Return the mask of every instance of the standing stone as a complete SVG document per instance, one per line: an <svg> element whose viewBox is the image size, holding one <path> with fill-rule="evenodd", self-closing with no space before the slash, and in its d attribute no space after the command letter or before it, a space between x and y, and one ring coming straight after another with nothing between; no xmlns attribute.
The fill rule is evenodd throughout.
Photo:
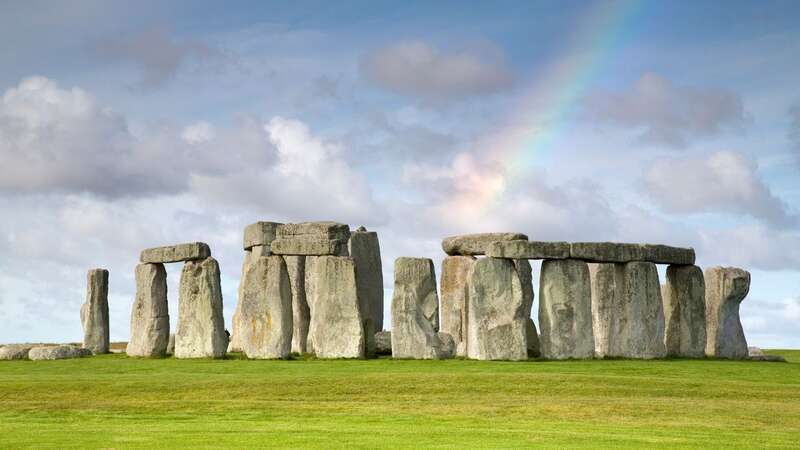
<svg viewBox="0 0 800 450"><path fill-rule="evenodd" d="M449 349L443 348L443 342L437 334L438 324L438 300L434 267L432 260L425 258L416 258L403 257L395 259L395 278L392 305L392 354L394 358L429 359L441 359L448 356Z"/></svg>
<svg viewBox="0 0 800 450"><path fill-rule="evenodd" d="M166 354L173 355L174 355L175 349L175 334L171 333L169 336L168 344L166 350Z"/></svg>
<svg viewBox="0 0 800 450"><path fill-rule="evenodd" d="M592 324L590 279L588 267L585 262L571 259L545 260L542 264L540 279L539 307L540 341L542 356L547 359L592 358L594 351L594 341Z"/></svg>
<svg viewBox="0 0 800 450"><path fill-rule="evenodd" d="M376 332L374 337L376 354L379 355L392 355L391 338L391 331L380 331Z"/></svg>
<svg viewBox="0 0 800 450"><path fill-rule="evenodd" d="M442 263L441 284L441 330L449 334L454 338L456 345L467 342L468 275L476 260L473 256L447 256Z"/></svg>
<svg viewBox="0 0 800 450"><path fill-rule="evenodd" d="M532 309L534 298L534 294L532 282L532 269L530 263L527 259L516 259L514 263L522 288L523 297L525 308L524 315L527 319L526 324L527 350L529 357L538 357L541 355L538 334L535 324L531 317Z"/></svg>
<svg viewBox="0 0 800 450"><path fill-rule="evenodd" d="M310 312L307 300L305 286L305 256L283 256L288 274L291 291L292 305L293 327L291 351L297 353L308 353L307 341L310 318Z"/></svg>
<svg viewBox="0 0 800 450"><path fill-rule="evenodd" d="M314 258L311 267L311 299L309 303L311 318L309 332L309 339L318 358L365 358L366 338L357 293L355 263L352 257L320 256Z"/></svg>
<svg viewBox="0 0 800 450"><path fill-rule="evenodd" d="M377 233L359 229L352 233L348 242L349 255L355 259L359 296L363 303L362 311L368 311L375 332L383 330L383 320L384 298L382 266L379 241Z"/></svg>
<svg viewBox="0 0 800 450"><path fill-rule="evenodd" d="M306 299L309 309L309 331L307 335L306 350L309 353L315 353L312 336L310 331L311 315L314 309L312 305L312 302L314 298L314 285L316 273L315 271L316 263L320 256L304 256L305 274L305 281L304 286Z"/></svg>
<svg viewBox="0 0 800 450"><path fill-rule="evenodd" d="M91 269L87 275L87 289L86 302L82 305L80 313L84 334L83 347L89 349L96 354L108 353L110 345L109 332L108 287L108 271L104 269Z"/></svg>
<svg viewBox="0 0 800 450"><path fill-rule="evenodd" d="M691 265L669 265L666 273L667 279L662 291L663 295L665 320L665 340L667 355L676 357L701 358L705 356L706 340L705 287L703 271L697 266Z"/></svg>
<svg viewBox="0 0 800 450"><path fill-rule="evenodd" d="M268 256L271 254L268 245L254 245L245 251L243 261L239 287L237 293L238 294L237 303L232 319L232 332L228 345L227 352L242 352L242 345L240 341L241 329L242 325L240 315L240 308L242 297L243 282L245 274L251 262L262 256ZM272 222L258 222L246 228L245 233L247 236L247 230L252 228L256 225L263 224L272 224ZM250 241L256 239L251 236ZM245 245L249 241L245 238ZM251 234L258 234L252 231ZM256 230L260 229L256 226Z"/></svg>
<svg viewBox="0 0 800 450"><path fill-rule="evenodd" d="M169 338L169 320L167 294L166 272L162 263L142 263L137 266L135 271L136 287L136 297L132 308L130 329L131 335L126 350L127 356L144 357L159 357L165 354Z"/></svg>
<svg viewBox="0 0 800 450"><path fill-rule="evenodd" d="M618 319L617 336L611 342L608 355L622 357L643 359L662 358L666 356L666 348L664 342L665 331L663 305L657 269L654 263L646 262L631 262L615 265L618 308L615 312Z"/></svg>
<svg viewBox="0 0 800 450"><path fill-rule="evenodd" d="M475 262L469 274L468 312L467 355L470 359L487 360L527 360L527 332L526 301L519 275L513 260L487 257Z"/></svg>
<svg viewBox="0 0 800 450"><path fill-rule="evenodd" d="M611 342L619 331L617 313L620 301L616 289L616 272L614 263L593 263L589 265L591 284L592 320L595 345L595 356L599 358L611 356L609 352Z"/></svg>
<svg viewBox="0 0 800 450"><path fill-rule="evenodd" d="M740 304L749 292L750 282L750 273L741 269L729 267L713 267L705 270L706 328L707 332L706 355L712 357L734 359L746 359L748 355L748 348L740 320L739 311Z"/></svg>
<svg viewBox="0 0 800 450"><path fill-rule="evenodd" d="M228 341L224 327L222 296L220 285L220 275L218 263L214 258L209 257L200 261L187 261L184 265L181 276L179 298L179 315L176 335L175 352L175 358L199 358L208 357L219 358L224 356L228 345Z"/></svg>
<svg viewBox="0 0 800 450"><path fill-rule="evenodd" d="M291 350L293 325L292 308L292 294L289 276L285 262L281 256L261 256L250 263L242 281L242 293L240 315L240 342L247 358L264 359L287 358Z"/></svg>

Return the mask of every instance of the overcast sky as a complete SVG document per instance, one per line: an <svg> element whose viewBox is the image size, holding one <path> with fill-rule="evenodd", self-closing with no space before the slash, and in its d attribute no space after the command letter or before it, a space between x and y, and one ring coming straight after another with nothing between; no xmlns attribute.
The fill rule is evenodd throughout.
<svg viewBox="0 0 800 450"><path fill-rule="evenodd" d="M382 247L388 318L394 258L401 256L431 257L440 267L442 237L465 232L519 231L536 240L605 240L662 243L696 248L699 266L730 265L752 272L751 292L742 305L742 319L750 345L800 348L800 31L798 2L569 2L536 1L471 3L457 2L113 2L99 1L2 2L0 15L0 342L80 341L79 308L85 297L86 271L96 266L110 269L111 340L127 340L137 258L141 248L197 240L207 242L221 265L226 322L229 329L243 256L241 245L243 226L258 220L282 221L335 220L378 231ZM168 266L172 324L176 324L179 265Z"/></svg>

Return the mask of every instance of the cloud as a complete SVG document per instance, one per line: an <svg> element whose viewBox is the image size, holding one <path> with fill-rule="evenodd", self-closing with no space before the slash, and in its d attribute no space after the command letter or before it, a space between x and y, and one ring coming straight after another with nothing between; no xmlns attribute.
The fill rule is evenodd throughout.
<svg viewBox="0 0 800 450"><path fill-rule="evenodd" d="M62 89L53 81L43 77L31 77L22 80L18 86L7 90L0 100L0 158L8 169L0 179L0 190L26 193L48 191L75 192L92 192L113 197L134 194L161 191L174 191L182 185L181 178L168 175L169 167L155 166L147 158L154 155L133 151L137 140L130 134L125 118L109 109L101 107L90 94L78 88Z"/></svg>
<svg viewBox="0 0 800 450"><path fill-rule="evenodd" d="M789 116L790 122L788 136L790 141L793 145L798 157L800 157L800 103L790 108L789 112Z"/></svg>
<svg viewBox="0 0 800 450"><path fill-rule="evenodd" d="M693 158L677 158L656 160L645 172L643 178L644 185L653 200L668 213L685 214L709 212L751 216L777 227L788 227L797 224L797 218L788 212L786 204L770 190L758 173L757 164L740 153L729 151L718 151L705 156Z"/></svg>
<svg viewBox="0 0 800 450"><path fill-rule="evenodd" d="M489 45L478 48L449 53L441 51L422 41L403 41L372 51L362 58L360 68L363 75L369 80L379 86L396 93L428 100L454 100L477 95L490 94L506 89L512 84L512 74L506 66L502 51Z"/></svg>
<svg viewBox="0 0 800 450"><path fill-rule="evenodd" d="M191 60L209 59L221 56L218 51L200 42L175 39L166 27L157 27L135 34L107 40L97 45L95 50L98 57L111 62L117 62L131 64L139 70L141 77L137 84L138 87L148 89L162 86L174 77L180 68Z"/></svg>
<svg viewBox="0 0 800 450"><path fill-rule="evenodd" d="M614 92L610 91L597 91L587 97L585 107L589 118L598 122L636 129L641 141L661 144L675 148L684 148L692 138L716 135L726 129L740 129L749 121L739 96L726 90L713 88L701 88L677 85L659 75L652 73L646 73L626 90Z"/></svg>
<svg viewBox="0 0 800 450"><path fill-rule="evenodd" d="M703 230L699 232L701 240L698 256L707 265L732 265L748 268L755 268L769 271L789 269L794 270L800 270L800 234L787 230L774 230L762 224L748 224L727 229Z"/></svg>

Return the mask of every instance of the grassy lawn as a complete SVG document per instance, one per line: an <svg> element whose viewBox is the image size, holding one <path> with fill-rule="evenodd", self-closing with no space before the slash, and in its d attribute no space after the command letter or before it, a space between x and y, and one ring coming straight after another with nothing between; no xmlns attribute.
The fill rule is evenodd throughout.
<svg viewBox="0 0 800 450"><path fill-rule="evenodd" d="M531 446L570 448L639 447L800 448L800 351L772 351L787 358L789 363L672 360L666 361L578 361L560 362L398 361L387 359L360 361L329 360L251 361L240 359L216 360L142 360L113 355L61 361L0 361L0 448L198 448L309 447L332 448L377 447L402 448L526 447Z"/></svg>

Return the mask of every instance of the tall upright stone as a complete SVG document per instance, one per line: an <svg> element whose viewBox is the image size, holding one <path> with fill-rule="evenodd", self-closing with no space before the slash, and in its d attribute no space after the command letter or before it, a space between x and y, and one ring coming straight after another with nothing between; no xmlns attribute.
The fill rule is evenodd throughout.
<svg viewBox="0 0 800 450"><path fill-rule="evenodd" d="M471 269L469 276L468 311L467 354L469 358L483 360L527 360L527 335L528 319L525 315L527 304L519 274L513 260L487 257L478 260Z"/></svg>
<svg viewBox="0 0 800 450"><path fill-rule="evenodd" d="M357 292L355 265L353 257L321 256L313 258L311 280L311 299L309 303L311 318L309 332L309 340L312 344L316 356L320 358L365 358L366 340Z"/></svg>
<svg viewBox="0 0 800 450"><path fill-rule="evenodd" d="M515 259L514 264L522 287L523 299L525 307L524 315L526 319L527 352L529 357L539 357L541 354L540 344L537 329L531 317L533 303L535 298L532 281L532 268L530 262L526 259Z"/></svg>
<svg viewBox="0 0 800 450"><path fill-rule="evenodd" d="M220 275L218 263L212 256L202 260L193 260L185 262L181 276L179 294L179 316L176 334L175 353L175 358L197 358L210 357L219 358L224 356L228 345L228 340L224 329L223 308L223 302L220 284Z"/></svg>
<svg viewBox="0 0 800 450"><path fill-rule="evenodd" d="M288 274L291 293L291 308L293 319L293 327L291 351L298 353L305 353L309 351L307 345L308 333L310 321L310 311L307 300L305 286L305 263L306 257L302 256L297 256L288 255L283 256Z"/></svg>
<svg viewBox="0 0 800 450"><path fill-rule="evenodd" d="M167 294L166 271L163 264L157 263L143 263L137 265L135 270L136 288L136 296L132 308L130 329L131 335L126 350L127 356L142 357L160 357L165 355L169 339L169 320Z"/></svg>
<svg viewBox="0 0 800 450"><path fill-rule="evenodd" d="M701 358L705 356L706 338L705 293L704 274L698 266L690 265L669 265L666 272L666 283L662 289L665 319L665 343L668 356L692 358Z"/></svg>
<svg viewBox="0 0 800 450"><path fill-rule="evenodd" d="M279 256L263 256L257 258L250 263L242 281L242 293L240 314L242 324L240 341L244 352L249 358L266 359L287 358L291 350L293 329L292 304L292 294L289 275L284 259Z"/></svg>
<svg viewBox="0 0 800 450"><path fill-rule="evenodd" d="M749 292L750 282L750 273L741 269L729 267L713 267L705 270L706 328L707 332L706 355L712 357L735 359L744 359L748 357L748 348L741 323L739 313L740 304Z"/></svg>
<svg viewBox="0 0 800 450"><path fill-rule="evenodd" d="M267 238L263 233L268 231L272 228L266 225L275 224L271 222L258 222L249 226L245 230L245 245L246 247L243 260L240 282L237 293L237 304L232 319L232 330L227 351L230 352L241 352L243 349L240 337L242 333L241 308L243 283L245 274L251 262L256 260L262 256L268 256L271 254L269 245L247 245L256 242L260 242Z"/></svg>
<svg viewBox="0 0 800 450"><path fill-rule="evenodd" d="M80 311L81 321L84 333L83 347L89 349L95 354L108 353L110 344L109 333L108 285L109 272L104 269L93 269L88 271L87 278L87 291L86 300Z"/></svg>
<svg viewBox="0 0 800 450"><path fill-rule="evenodd" d="M464 353L460 356L466 356L465 352L467 339L468 275L476 260L474 256L448 256L442 261L441 284L441 330L453 337L457 347L463 348Z"/></svg>
<svg viewBox="0 0 800 450"><path fill-rule="evenodd" d="M307 334L306 347L306 351L309 353L315 353L313 342L313 337L311 331L311 315L314 309L312 303L315 297L314 292L315 294L316 263L320 257L318 256L304 256L305 276L305 281L304 286L307 304L309 308L309 330Z"/></svg>
<svg viewBox="0 0 800 450"><path fill-rule="evenodd" d="M596 357L619 357L641 359L661 358L667 355L664 343L664 316L660 285L655 264L648 262L631 262L627 263L605 263L593 264L590 270L592 281L592 306Z"/></svg>
<svg viewBox="0 0 800 450"><path fill-rule="evenodd" d="M376 232L370 232L362 227L351 233L348 243L348 253L354 260L356 268L356 277L359 301L361 302L361 310L364 317L364 327L367 337L367 350L368 356L374 355L374 333L383 329L383 310L384 306L382 266L378 236Z"/></svg>
<svg viewBox="0 0 800 450"><path fill-rule="evenodd" d="M540 340L542 356L547 359L592 358L594 351L594 341L592 324L590 276L587 264L583 261L568 259L546 260L542 263L540 279L539 310Z"/></svg>
<svg viewBox="0 0 800 450"><path fill-rule="evenodd" d="M395 277L392 304L392 332L391 339L393 358L430 359L440 359L452 356L444 348L443 342L437 334L438 320L438 298L436 290L436 282L433 261L427 258L418 258L402 257L395 260L394 273Z"/></svg>

